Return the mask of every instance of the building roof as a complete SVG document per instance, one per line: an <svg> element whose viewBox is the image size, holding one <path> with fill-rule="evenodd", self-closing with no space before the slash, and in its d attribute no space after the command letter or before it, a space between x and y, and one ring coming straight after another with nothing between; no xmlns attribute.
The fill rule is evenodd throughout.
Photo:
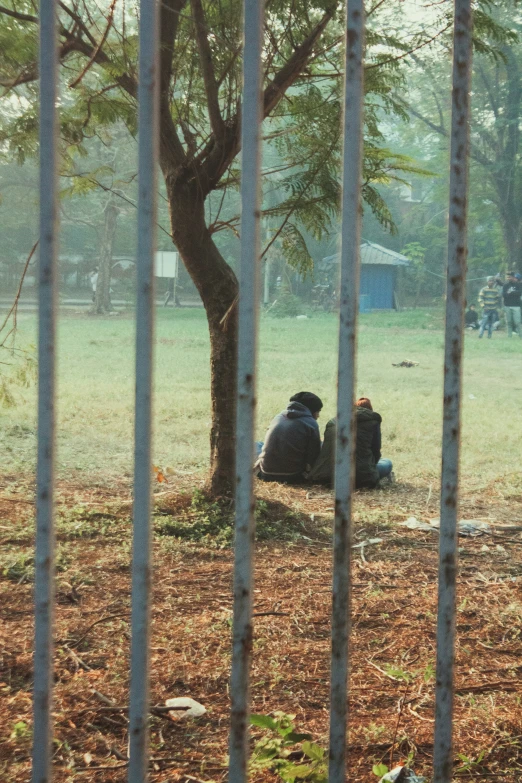
<svg viewBox="0 0 522 783"><path fill-rule="evenodd" d="M369 264L376 265L406 266L410 263L408 258L394 251L372 242L364 241L361 245L361 264L365 265ZM325 265L330 265L335 263L339 263L340 257L340 253L338 253L321 259Z"/></svg>

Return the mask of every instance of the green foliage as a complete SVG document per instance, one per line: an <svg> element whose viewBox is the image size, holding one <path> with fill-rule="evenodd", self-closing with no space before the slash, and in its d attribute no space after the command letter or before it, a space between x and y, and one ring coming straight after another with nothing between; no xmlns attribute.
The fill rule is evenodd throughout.
<svg viewBox="0 0 522 783"><path fill-rule="evenodd" d="M35 574L35 562L33 549L26 552L20 552L12 559L10 559L0 565L4 577L20 584L24 582L33 582ZM69 561L63 549L59 547L56 554L55 561L55 570L59 572L67 571Z"/></svg>
<svg viewBox="0 0 522 783"><path fill-rule="evenodd" d="M306 308L301 299L287 290L282 290L269 310L269 315L278 318L294 318L300 315L305 314Z"/></svg>
<svg viewBox="0 0 522 783"><path fill-rule="evenodd" d="M381 778L388 773L389 769L385 764L381 763L372 767L372 773L378 777Z"/></svg>
<svg viewBox="0 0 522 783"><path fill-rule="evenodd" d="M327 779L327 765L328 755L326 750L313 742L310 734L296 732L293 721L295 716L278 711L273 713L274 717L266 715L251 715L250 721L252 726L263 729L269 733L257 741L254 747L250 762L250 772L267 770L275 774L286 783L292 783L297 780L304 780L310 783L324 783Z"/></svg>
<svg viewBox="0 0 522 783"><path fill-rule="evenodd" d="M457 753L457 756L461 763L455 770L455 773L469 772L473 773L478 771L484 758L486 754L485 750L481 750L478 754L476 758L472 758L462 753Z"/></svg>
<svg viewBox="0 0 522 783"><path fill-rule="evenodd" d="M287 64L299 42L305 39L327 10L333 14L309 57L287 91L287 100L281 101L264 123L266 154L271 163L265 173L266 189L277 193L266 214L272 230L282 229L281 251L292 267L306 276L313 267L306 237L319 241L336 232L340 200L341 122L344 24L342 3L323 0L299 0L289 9L287 0L276 0L267 9L265 50L266 84ZM63 5L59 10L59 33L64 52L62 60L69 87L64 83L60 111L62 160L86 158L90 139L110 140L114 126L123 125L133 138L136 134L135 86L138 50L136 4L117 10L100 54L93 62L91 48L106 25L105 11L88 0L79 0L80 24ZM394 231L395 220L378 187L421 172L412 160L383 146L382 122L406 117L403 103L396 95L404 91L405 56L411 48L422 47L429 36L421 29L403 31L400 24L388 24L388 11L379 4L372 13L367 36L367 51L363 193L365 201L386 231ZM36 23L0 14L0 64L7 88L21 100L7 103L0 129L0 144L4 152L22 162L37 152ZM180 13L172 56L172 77L165 93L172 121L168 134L177 136L188 162L206 159L212 147L210 112L193 14ZM240 0L216 3L203 2L210 58L217 82L217 101L226 127L232 127L236 121L241 87L241 58L237 55L241 33ZM73 180L61 191L65 197L91 196L104 174L97 164L61 171ZM238 187L238 163L233 159L211 186L224 191L223 213L237 210L237 197L231 191ZM435 36L449 13L445 5L433 25ZM33 13L31 4L7 1L8 7ZM221 227L234 226L234 214L228 214ZM488 20L479 19L484 30Z"/></svg>
<svg viewBox="0 0 522 783"><path fill-rule="evenodd" d="M411 682L415 675L405 670L400 667L387 663L384 665L384 669L388 675L396 680L402 681L406 683Z"/></svg>
<svg viewBox="0 0 522 783"><path fill-rule="evenodd" d="M13 725L13 729L10 735L10 740L29 740L32 736L32 729L26 722L22 721L18 721Z"/></svg>
<svg viewBox="0 0 522 783"><path fill-rule="evenodd" d="M2 572L4 577L12 581L19 583L27 581L33 581L34 577L34 555L21 553L16 558L5 565Z"/></svg>
<svg viewBox="0 0 522 783"><path fill-rule="evenodd" d="M193 495L189 506L184 510L179 510L172 515L165 511L155 516L155 531L158 536L172 536L182 540L205 544L212 547L225 548L233 544L235 519L231 502L210 500L204 492L196 491ZM289 510L278 507L273 509L265 501L259 500L256 505L256 540L295 540L303 537L303 525L301 516Z"/></svg>
<svg viewBox="0 0 522 783"><path fill-rule="evenodd" d="M0 407L9 408L15 407L20 401L17 390L30 387L35 382L37 375L37 365L34 346L29 346L26 350L21 350L10 348L4 348L0 353L7 359L0 364Z"/></svg>

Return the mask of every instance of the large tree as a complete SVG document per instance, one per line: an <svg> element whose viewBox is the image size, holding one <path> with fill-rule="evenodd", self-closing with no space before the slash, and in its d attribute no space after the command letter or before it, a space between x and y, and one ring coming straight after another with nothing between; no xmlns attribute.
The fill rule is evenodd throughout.
<svg viewBox="0 0 522 783"><path fill-rule="evenodd" d="M160 43L160 163L168 200L172 238L201 296L207 314L211 348L211 490L217 495L230 491L233 479L235 438L234 413L237 337L236 308L238 285L235 273L218 249L214 233L233 224L220 219L220 206L225 202L227 189L237 187L239 175L235 162L240 150L241 40L241 4L239 0L162 0ZM265 33L263 111L266 143L280 156L279 203L268 210L270 219L280 218L276 234L291 261L298 265L307 256L300 226L320 237L337 210L343 32L341 0L267 0ZM131 4L121 7L113 0L105 12L89 0L59 1L59 51L64 87L61 122L63 144L81 151L84 138L122 120L135 133L137 86L137 8ZM419 50L450 28L446 15L451 2L444 0L441 13L417 31L404 23L400 0L392 0L369 7L366 93L365 199L388 227L393 221L374 184L408 168L408 162L382 149L378 125L380 113L401 111L392 94L400 82L399 64L410 50ZM0 6L0 83L8 90L11 117L3 138L19 156L36 149L36 25L32 0L5 0L9 6ZM207 205L212 194L218 206L211 219ZM12 97L17 95L23 99L14 110Z"/></svg>

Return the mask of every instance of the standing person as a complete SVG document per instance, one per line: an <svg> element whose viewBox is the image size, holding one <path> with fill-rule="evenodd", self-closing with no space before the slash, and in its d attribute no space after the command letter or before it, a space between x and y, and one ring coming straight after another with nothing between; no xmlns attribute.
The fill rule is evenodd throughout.
<svg viewBox="0 0 522 783"><path fill-rule="evenodd" d="M323 403L317 395L309 392L299 392L291 397L287 408L272 420L256 466L259 470L258 477L265 481L272 481L292 484L304 482L306 473L316 461L321 449L320 432L317 422Z"/></svg>
<svg viewBox="0 0 522 783"><path fill-rule="evenodd" d="M522 283L519 282L514 271L510 271L506 273L506 281L502 288L502 292L508 337L512 338L512 332L516 332L520 338L522 338L521 321L521 309Z"/></svg>
<svg viewBox="0 0 522 783"><path fill-rule="evenodd" d="M489 276L487 279L487 285L480 290L479 295L479 302L483 309L478 338L482 338L486 327L488 328L488 338L491 338L494 325L498 320L498 310L501 305L501 295L495 284L495 277Z"/></svg>
<svg viewBox="0 0 522 783"><path fill-rule="evenodd" d="M355 488L375 488L381 479L388 477L392 481L392 461L381 458L381 427L382 417L374 411L371 402L368 398L362 397L357 400L355 413L356 417L356 438L355 461L356 472L355 483ZM314 483L333 484L335 471L336 420L332 419L327 423L324 435L324 440L320 456L307 477L308 481Z"/></svg>
<svg viewBox="0 0 522 783"><path fill-rule="evenodd" d="M92 290L92 300L94 304L96 297L96 295L98 278L99 274L98 267L94 267L89 276Z"/></svg>
<svg viewBox="0 0 522 783"><path fill-rule="evenodd" d="M168 278L167 286L167 290L165 296L163 305L165 308L174 297L174 278Z"/></svg>

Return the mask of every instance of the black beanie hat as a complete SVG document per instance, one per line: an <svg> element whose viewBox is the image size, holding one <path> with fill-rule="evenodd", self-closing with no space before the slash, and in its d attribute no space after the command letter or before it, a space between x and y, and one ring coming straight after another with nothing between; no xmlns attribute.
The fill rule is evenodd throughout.
<svg viewBox="0 0 522 783"><path fill-rule="evenodd" d="M316 395L310 392L302 391L292 396L290 399L291 402L298 402L302 404L307 407L310 411L312 413L318 412L323 408L323 404L320 398Z"/></svg>

